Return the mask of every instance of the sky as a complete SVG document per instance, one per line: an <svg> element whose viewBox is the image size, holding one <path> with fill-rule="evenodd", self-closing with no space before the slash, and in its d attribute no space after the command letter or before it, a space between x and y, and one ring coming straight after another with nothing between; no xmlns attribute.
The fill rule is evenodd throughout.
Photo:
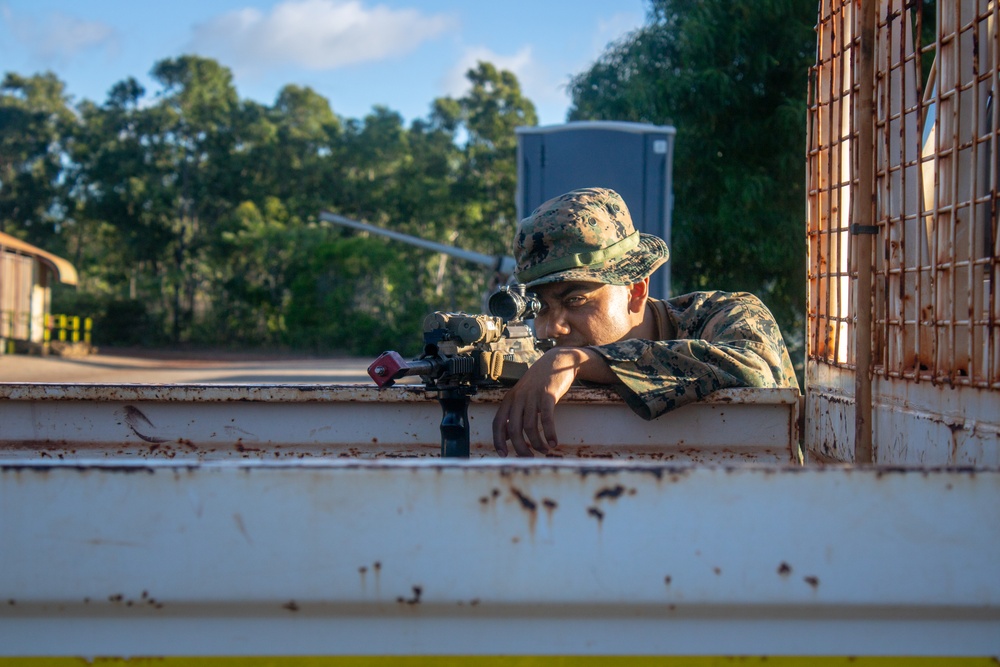
<svg viewBox="0 0 1000 667"><path fill-rule="evenodd" d="M308 86L329 100L335 114L360 120L379 104L401 114L407 122L428 116L435 97L462 95L469 85L463 74L481 59L516 73L524 94L535 103L541 126L565 122L570 103L567 84L572 76L586 70L610 43L644 23L646 0L211 0L173 0L169 3L127 0L0 0L0 72L14 72L23 76L52 71L63 81L74 103L87 99L102 104L113 84L134 76L152 96L160 89L148 74L157 61L190 53L212 58L231 69L239 96L270 105L284 85Z"/></svg>

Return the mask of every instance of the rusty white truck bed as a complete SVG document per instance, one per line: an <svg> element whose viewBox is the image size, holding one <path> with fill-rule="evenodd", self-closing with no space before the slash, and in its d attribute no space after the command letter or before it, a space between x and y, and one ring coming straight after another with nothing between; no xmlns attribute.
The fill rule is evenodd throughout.
<svg viewBox="0 0 1000 667"><path fill-rule="evenodd" d="M419 386L399 386L382 390L354 385L197 385L0 384L0 457L183 459L209 460L231 458L295 459L313 457L385 458L440 455L442 412L435 396ZM632 414L614 392L594 389L574 389L556 412L562 456L687 461L729 461L790 462L798 460L800 399L796 389L733 389L717 392L710 400L685 406L664 419L646 422ZM473 457L493 456L491 421L502 392L488 389L474 396L469 411Z"/></svg>
<svg viewBox="0 0 1000 667"><path fill-rule="evenodd" d="M1000 651L1000 471L981 468L907 468L798 465L788 434L797 434L798 397L778 391L764 410L784 411L786 417L757 419L759 406L737 391L646 424L611 395L577 393L560 414L563 458L504 460L491 455L487 437L496 395L473 398L473 460L438 460L440 407L414 388L380 393L362 388L0 385L0 656L473 655L477 654L876 655L992 656Z"/></svg>

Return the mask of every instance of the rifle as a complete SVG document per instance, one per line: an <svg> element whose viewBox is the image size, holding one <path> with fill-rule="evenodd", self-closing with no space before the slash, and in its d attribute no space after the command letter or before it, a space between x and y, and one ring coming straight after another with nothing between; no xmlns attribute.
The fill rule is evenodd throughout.
<svg viewBox="0 0 1000 667"><path fill-rule="evenodd" d="M506 283L512 274L516 264L513 257L505 255L492 256L451 246L351 219L341 215L326 211L321 211L318 217L322 220L350 228L383 236L398 241L455 257L462 260L489 267L493 270L493 283L497 285Z"/></svg>
<svg viewBox="0 0 1000 667"><path fill-rule="evenodd" d="M427 391L437 392L443 412L441 425L442 443L442 457L468 458L470 454L470 433L467 413L470 398L481 387L511 385L521 377L532 362L551 346L551 341L538 341L528 321L540 310L540 303L534 294L526 292L523 285L503 286L489 298L487 305L490 314L478 314L435 312L427 316L423 321L424 343L423 355L407 362L395 351L383 352L368 368L368 373L380 389L392 386L397 379L409 375L420 375Z"/></svg>

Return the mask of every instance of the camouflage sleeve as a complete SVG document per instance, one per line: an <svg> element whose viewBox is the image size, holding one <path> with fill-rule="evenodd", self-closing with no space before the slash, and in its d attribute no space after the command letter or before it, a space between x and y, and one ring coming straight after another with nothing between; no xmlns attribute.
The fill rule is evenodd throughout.
<svg viewBox="0 0 1000 667"><path fill-rule="evenodd" d="M719 389L734 387L757 387L798 386L786 348L772 316L761 302L751 295L714 293L723 297L714 297L682 313L678 335L691 337L660 341L628 340L592 348L602 356L619 380L618 390L632 409L645 419L652 419L680 406L698 400Z"/></svg>

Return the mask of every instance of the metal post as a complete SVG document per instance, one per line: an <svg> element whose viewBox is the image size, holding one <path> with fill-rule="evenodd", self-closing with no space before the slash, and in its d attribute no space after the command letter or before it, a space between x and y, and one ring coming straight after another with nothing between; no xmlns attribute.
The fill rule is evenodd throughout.
<svg viewBox="0 0 1000 667"><path fill-rule="evenodd" d="M872 435L872 304L873 300L872 277L872 260L873 238L878 229L873 223L875 192L874 166L875 158L874 133L874 62L876 18L876 0L862 0L859 24L859 47L856 68L858 84L854 107L855 126L857 130L857 190L853 200L853 223L851 228L855 243L858 271L856 295L855 368L855 437L854 460L856 464L870 464L874 462Z"/></svg>
<svg viewBox="0 0 1000 667"><path fill-rule="evenodd" d="M470 430L468 414L468 408L470 401L470 388L461 386L440 389L439 401L443 411L443 416L440 428L441 434L441 457L446 458L470 458Z"/></svg>

